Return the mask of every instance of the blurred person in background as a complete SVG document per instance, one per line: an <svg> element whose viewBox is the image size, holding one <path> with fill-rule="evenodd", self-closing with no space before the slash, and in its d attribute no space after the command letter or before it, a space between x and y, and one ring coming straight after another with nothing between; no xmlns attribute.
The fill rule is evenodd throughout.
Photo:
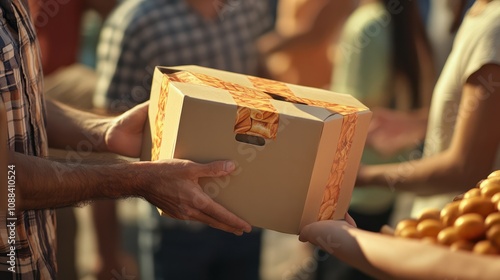
<svg viewBox="0 0 500 280"><path fill-rule="evenodd" d="M375 128L369 132L367 142L377 149L382 150L390 150L400 148L425 136L425 133L414 134L414 131L430 132L427 126L428 115L423 114L420 122L415 122L409 114L401 114L391 111L382 111L374 114L372 122ZM437 57L435 66L437 71L441 71L448 52L451 50L451 42L455 36L456 32L462 21L463 17L474 2L470 0L451 0L447 1L432 1L431 12L429 20L428 30L430 34L430 40ZM408 217L409 215L416 216L423 208L433 206L438 207L447 201L453 194L449 195L435 196L432 198L416 198L413 206L409 213L400 218ZM441 11L443 17L438 17ZM428 146L435 147L436 143ZM434 135L434 139L440 137ZM432 131L442 131L434 129ZM427 151L431 151L430 147Z"/></svg>
<svg viewBox="0 0 500 280"><path fill-rule="evenodd" d="M116 0L77 0L65 1L43 0L29 0L30 10L40 45L45 84L44 91L46 96L83 110L92 110L92 98L95 86L96 77L93 69L85 65L79 61L82 42L83 21L85 13L91 10L96 12L104 20L116 4Z"/></svg>
<svg viewBox="0 0 500 280"><path fill-rule="evenodd" d="M286 1L279 1L278 5L276 25L274 29L263 36L259 39L258 46L270 78L284 82L327 89L330 83L333 59L330 54L335 45L331 42L336 41L342 29L343 22L354 9L359 1L309 0L288 0Z"/></svg>
<svg viewBox="0 0 500 280"><path fill-rule="evenodd" d="M372 125L367 138L367 145L383 154L393 155L399 150L409 149L424 140L426 131L425 126L427 121L428 113L427 109L423 108L419 110L402 111L385 108L382 110L376 107L372 120ZM460 0L449 0L445 1L437 0L432 0L428 1L419 1L422 14L426 21L426 28L433 55L434 67L434 72L439 75L450 52L453 40L459 25L465 13L475 1L473 0L462 1ZM415 198L415 194L410 192L399 192L394 211L391 219L393 222L409 216L411 212Z"/></svg>
<svg viewBox="0 0 500 280"><path fill-rule="evenodd" d="M447 203L451 202L457 193L461 193L475 186L479 180L488 176L492 170L500 169L500 131L497 126L500 119L500 23L500 0L477 0L467 13L456 35L451 52L440 75L434 90L427 127L423 158L397 164L367 165L361 167L358 176L357 185L381 185L414 192L422 196L421 201L414 209L414 218L425 208L434 208L441 209ZM472 254L460 254L431 245L414 243L363 231L353 228L354 222L324 221L315 223L304 228L299 239L321 245L317 242L323 238L330 241L324 249L377 278L402 278L429 279L434 278L495 279L499 274L497 260L477 257ZM394 262L394 260L407 258L408 254L418 256L419 260ZM328 244L344 244L339 247L329 248Z"/></svg>
<svg viewBox="0 0 500 280"><path fill-rule="evenodd" d="M434 83L432 55L418 7L415 1L401 1L396 6L392 0L364 0L347 20L337 45L331 89L337 92L351 94L370 108L389 108L395 110L409 112L428 108ZM395 191L381 185L370 188L354 188L349 212L356 221L359 228L371 231L379 231L383 225L388 223L393 212L396 195ZM318 279L372 279L333 257L318 264ZM362 158L362 164L375 164L400 161L407 158L412 149L418 148L419 143L414 143L414 147L398 151L394 154L385 154L366 146Z"/></svg>
<svg viewBox="0 0 500 280"><path fill-rule="evenodd" d="M470 188L492 171L500 168L500 162L498 130L494 124L499 118L498 105L498 86L496 82L500 63L499 53L500 47L499 28L495 16L499 10L499 1L482 1L478 0L468 12L456 36L452 51L447 61L434 90L430 113L419 129L426 130L426 139L424 149L424 158L420 160L412 160L407 163L382 165L366 165L361 168L358 179L360 185L380 184L417 193L422 196L414 204L412 216L417 216L425 208L441 208L459 192ZM391 126L404 126L404 122L397 121L396 125L394 121L388 121L377 133L383 135L374 139L379 142L392 138ZM488 137L479 137L484 131L488 131ZM402 168L402 164L409 168Z"/></svg>
<svg viewBox="0 0 500 280"><path fill-rule="evenodd" d="M372 121L372 128L367 139L368 144L383 153L392 154L399 150L411 147L417 142L422 141L425 137L425 126L428 114L424 110L404 112L386 109L384 110L375 110ZM434 71L438 76L441 72L444 65L452 48L452 44L458 28L467 10L471 7L475 0L448 0L444 1L438 0L430 0L429 10L427 24L427 32L433 55L434 67Z"/></svg>
<svg viewBox="0 0 500 280"><path fill-rule="evenodd" d="M251 1L191 0L129 0L122 3L109 17L102 31L98 51L98 84L94 98L94 106L110 113L122 112L144 101L149 99L151 82L155 66L171 66L193 64L239 73L254 75L261 75L258 54L255 44L257 38L272 28L273 18L269 1L265 0ZM218 231L197 223L186 223L159 216L156 210L149 207L149 214L139 220L140 231L139 236L140 264L143 279L258 279L261 242L261 230L255 230L244 237L237 237Z"/></svg>

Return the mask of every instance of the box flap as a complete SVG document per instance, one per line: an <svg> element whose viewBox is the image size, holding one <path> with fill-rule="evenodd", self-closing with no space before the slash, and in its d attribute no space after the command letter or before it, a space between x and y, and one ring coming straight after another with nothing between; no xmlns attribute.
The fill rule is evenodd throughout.
<svg viewBox="0 0 500 280"><path fill-rule="evenodd" d="M355 107L359 108L359 111L368 111L369 109L359 101L349 94L338 93L326 90L315 88L296 85L285 83L280 83L285 85L294 92L292 93L299 97L337 104ZM211 76L226 81L239 84L246 87L255 88L255 84L249 79L250 76L205 67L190 65L184 65L186 66L164 67L158 67L161 72L168 73L174 73L177 71L188 71L194 73L199 73Z"/></svg>

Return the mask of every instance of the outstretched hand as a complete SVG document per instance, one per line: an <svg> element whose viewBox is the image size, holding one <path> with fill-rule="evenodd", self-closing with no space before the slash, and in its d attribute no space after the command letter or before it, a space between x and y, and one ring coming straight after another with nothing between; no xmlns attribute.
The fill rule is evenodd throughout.
<svg viewBox="0 0 500 280"><path fill-rule="evenodd" d="M204 192L198 182L199 178L206 177L217 177L229 175L235 168L234 162L230 161L217 161L206 164L201 164L186 160L173 159L154 162L144 162L150 178L145 186L140 189L139 194L151 203L161 209L164 214L171 217L183 220L195 220L206 224L212 227L239 235L251 231L251 225L235 215L216 202L208 195Z"/></svg>
<svg viewBox="0 0 500 280"><path fill-rule="evenodd" d="M309 242L315 245L320 247L324 250L331 254L332 254L335 249L339 247L342 239L339 233L340 231L344 231L349 228L355 228L356 224L352 217L346 213L344 220L331 220L321 221L315 222L304 227L301 231L299 236L299 240L303 242Z"/></svg>
<svg viewBox="0 0 500 280"><path fill-rule="evenodd" d="M199 178L206 177L217 177L229 175L235 168L235 164L230 161L218 161L206 164L200 164L187 160L174 159L151 162L141 162L135 163L144 168L140 171L141 180L137 194L162 210L164 214L178 219L199 221L212 227L239 235L251 231L251 225L235 215L216 202L204 192L198 182ZM124 156L135 157L140 156L144 128L147 118L149 102L145 102L116 117L110 122L105 134L105 139L107 150Z"/></svg>

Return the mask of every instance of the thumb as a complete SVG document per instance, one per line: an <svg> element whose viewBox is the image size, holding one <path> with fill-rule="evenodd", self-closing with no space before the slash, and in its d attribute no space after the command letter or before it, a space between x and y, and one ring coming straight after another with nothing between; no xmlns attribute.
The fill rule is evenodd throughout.
<svg viewBox="0 0 500 280"><path fill-rule="evenodd" d="M299 241L304 242L305 242L309 241L309 237L311 226L312 225L306 225L300 232L299 237Z"/></svg>
<svg viewBox="0 0 500 280"><path fill-rule="evenodd" d="M127 118L132 117L135 119L145 120L146 116L147 117L149 105L150 101L146 101L134 107L127 112L125 113Z"/></svg>

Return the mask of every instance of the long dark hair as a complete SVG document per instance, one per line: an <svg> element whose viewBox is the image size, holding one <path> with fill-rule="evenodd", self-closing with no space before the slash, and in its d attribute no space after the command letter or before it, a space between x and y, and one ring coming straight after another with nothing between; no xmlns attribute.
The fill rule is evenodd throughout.
<svg viewBox="0 0 500 280"><path fill-rule="evenodd" d="M464 16L467 10L474 2L475 1L467 0L460 0L455 4L459 6L455 12L454 19L450 28L450 33L455 33L459 30L458 29L462 22Z"/></svg>
<svg viewBox="0 0 500 280"><path fill-rule="evenodd" d="M401 75L407 79L410 89L410 94L411 108L415 109L420 107L424 104L421 95L422 88L421 83L422 78L421 75L422 63L420 63L417 48L417 41L423 42L423 46L431 55L431 48L425 31L423 22L416 4L417 1L405 0L396 1L392 0L383 0L384 5L391 16L392 21L393 35L392 39L393 53L392 63L394 73ZM400 3L399 7L395 9L395 3Z"/></svg>

